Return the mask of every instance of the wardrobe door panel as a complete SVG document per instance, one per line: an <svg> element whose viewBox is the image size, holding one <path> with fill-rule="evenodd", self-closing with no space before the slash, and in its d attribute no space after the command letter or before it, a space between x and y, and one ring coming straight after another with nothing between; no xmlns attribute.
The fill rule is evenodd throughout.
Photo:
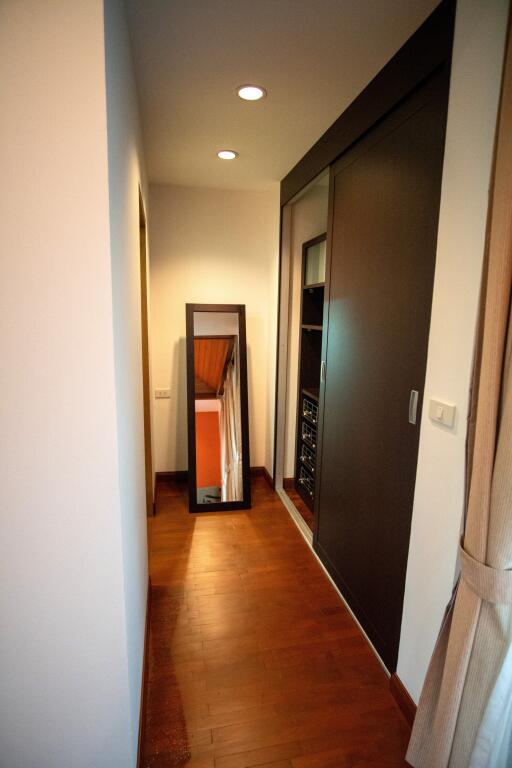
<svg viewBox="0 0 512 768"><path fill-rule="evenodd" d="M415 479L434 272L446 112L446 85L440 78L410 99L344 156L332 172L331 261L328 289L328 323L326 347L326 378L322 394L321 461L318 489L316 548L390 671L396 669ZM409 408L412 391L419 392L416 424L409 422Z"/></svg>

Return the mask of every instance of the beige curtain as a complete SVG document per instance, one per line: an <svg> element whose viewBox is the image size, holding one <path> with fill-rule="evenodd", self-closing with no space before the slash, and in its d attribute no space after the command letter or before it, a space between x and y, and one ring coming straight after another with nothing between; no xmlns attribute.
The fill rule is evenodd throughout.
<svg viewBox="0 0 512 768"><path fill-rule="evenodd" d="M242 458L240 398L239 371L237 349L236 343L233 355L224 383L224 391L221 403L220 423L221 441L222 501L237 501L242 500Z"/></svg>
<svg viewBox="0 0 512 768"><path fill-rule="evenodd" d="M497 132L488 224L479 334L468 442L468 487L465 530L460 551L460 579L452 602L448 609L424 684L407 754L407 761L416 768L510 768L512 764L512 338L511 311L512 257L512 56L509 31Z"/></svg>

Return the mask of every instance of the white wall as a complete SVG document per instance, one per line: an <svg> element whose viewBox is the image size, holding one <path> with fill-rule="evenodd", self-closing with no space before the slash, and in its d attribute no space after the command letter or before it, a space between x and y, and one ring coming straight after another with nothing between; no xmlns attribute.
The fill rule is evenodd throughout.
<svg viewBox="0 0 512 768"><path fill-rule="evenodd" d="M125 476L136 465L134 423L118 431L120 414L129 414L136 400L119 386L119 374L137 342L124 325L129 278L119 267L123 247L131 248L131 235L123 241L127 220L114 207L109 221L109 199L103 3L99 0L52 0L5 0L0 5L0 57L2 112L0 119L0 162L4 178L1 203L0 320L3 373L0 407L2 425L0 503L0 763L11 768L122 768L135 765L132 670L140 643L138 607L133 602L143 576L132 518L140 494ZM117 191L125 201L120 159L110 169ZM109 105L109 133L113 130ZM123 67L121 54L116 65Z"/></svg>
<svg viewBox="0 0 512 768"><path fill-rule="evenodd" d="M271 471L270 431L273 420L273 400L269 396L269 381L273 381L275 364L275 306L277 301L276 264L278 258L279 216L278 188L267 192L245 192L156 185L150 188L151 286L151 320L153 331L153 381L155 387L171 387L171 399L153 400L155 431L156 471L183 470L187 468L187 429L186 404L185 303L238 303L246 305L251 466L265 466Z"/></svg>
<svg viewBox="0 0 512 768"><path fill-rule="evenodd" d="M289 478L295 476L296 429L298 373L298 359L300 328L300 309L302 294L301 278L302 274L302 244L327 230L328 199L328 185L324 180L322 184L313 186L291 206L291 227L290 240L291 246L290 295L288 339L287 398L285 435L284 477Z"/></svg>
<svg viewBox="0 0 512 768"><path fill-rule="evenodd" d="M398 667L398 674L412 696L417 701L440 625L455 580L457 550L463 505L466 421L477 309L484 245L489 183L508 5L507 0L458 0L441 201L437 256L423 413ZM428 401L431 396L457 404L457 423L453 432L435 425L428 419Z"/></svg>
<svg viewBox="0 0 512 768"><path fill-rule="evenodd" d="M138 738L148 579L142 367L141 342L141 288L139 214L139 186L143 197L147 197L142 146L139 125L137 100L128 31L122 0L105 0L105 43L111 255L118 465L126 622L126 634L130 699L132 755L136 754Z"/></svg>

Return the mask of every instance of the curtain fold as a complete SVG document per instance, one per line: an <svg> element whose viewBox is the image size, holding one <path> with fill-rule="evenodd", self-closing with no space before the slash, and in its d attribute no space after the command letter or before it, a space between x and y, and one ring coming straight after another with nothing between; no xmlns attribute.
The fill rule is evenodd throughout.
<svg viewBox="0 0 512 768"><path fill-rule="evenodd" d="M508 38L496 139L494 165L488 221L475 380L468 436L468 487L464 536L461 545L461 572L457 587L441 628L420 699L406 759L415 768L508 768L512 765L512 655L512 351L511 300L512 274L512 61L509 24Z"/></svg>
<svg viewBox="0 0 512 768"><path fill-rule="evenodd" d="M235 345L232 359L229 365L224 384L224 392L221 401L220 426L221 438L221 458L222 488L221 493L222 501L238 501L242 499L241 425L239 371L237 351L237 345Z"/></svg>

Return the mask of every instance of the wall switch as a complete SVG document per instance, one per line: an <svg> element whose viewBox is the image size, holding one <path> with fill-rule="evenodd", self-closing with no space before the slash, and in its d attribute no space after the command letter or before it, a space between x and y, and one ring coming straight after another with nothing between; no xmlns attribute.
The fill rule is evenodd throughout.
<svg viewBox="0 0 512 768"><path fill-rule="evenodd" d="M169 399L170 397L170 389L166 388L158 388L156 389L155 390L155 399Z"/></svg>
<svg viewBox="0 0 512 768"><path fill-rule="evenodd" d="M429 408L429 417L435 422L450 428L454 426L455 418L456 406L454 405L432 399L430 399Z"/></svg>

